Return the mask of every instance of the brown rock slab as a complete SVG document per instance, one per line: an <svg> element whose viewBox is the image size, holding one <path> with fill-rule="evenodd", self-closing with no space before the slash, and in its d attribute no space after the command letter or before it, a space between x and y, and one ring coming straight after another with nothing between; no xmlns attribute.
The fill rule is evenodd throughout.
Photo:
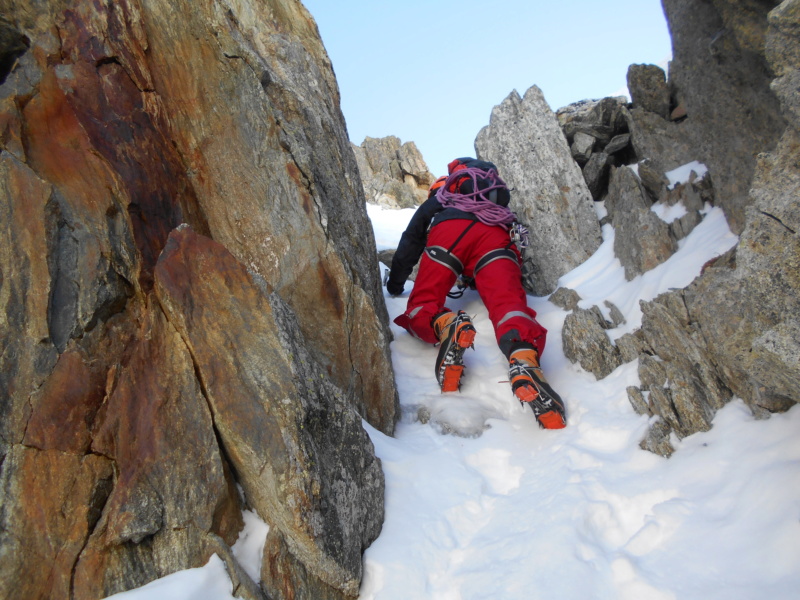
<svg viewBox="0 0 800 600"><path fill-rule="evenodd" d="M41 450L16 444L6 455L0 473L0 495L3 509L0 518L0 592L3 598L40 599L71 597L73 567L101 513L102 508L112 486L113 470L111 461L104 457L93 455L85 456L54 450Z"/></svg>
<svg viewBox="0 0 800 600"><path fill-rule="evenodd" d="M209 557L202 542L209 533L219 535L229 544L233 544L242 525L238 493L226 468L214 431L209 407L196 376L191 356L182 339L155 302L151 302L151 310L146 313L130 357L112 384L99 428L94 435L92 450L114 461L116 474L113 488L104 507L102 517L88 541L75 569L74 586L77 597L101 597L143 585L154 579L204 562Z"/></svg>
<svg viewBox="0 0 800 600"><path fill-rule="evenodd" d="M184 227L172 233L156 269L156 294L166 314L186 342L213 415L215 427L249 503L286 540L286 560L299 561L314 580L348 595L356 595L361 577L361 552L380 532L383 510L383 475L361 421L335 385L305 347L294 313L276 294L266 295L247 271L223 246Z"/></svg>

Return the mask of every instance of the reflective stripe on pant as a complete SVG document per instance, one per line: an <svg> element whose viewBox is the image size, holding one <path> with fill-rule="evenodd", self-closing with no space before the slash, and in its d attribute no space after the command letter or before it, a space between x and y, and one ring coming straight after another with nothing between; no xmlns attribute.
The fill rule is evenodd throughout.
<svg viewBox="0 0 800 600"><path fill-rule="evenodd" d="M476 287L489 313L489 317L494 326L497 343L507 357L516 342L524 342L533 346L541 356L544 349L547 331L537 322L535 311L527 306L527 297L521 282L521 271L518 263L508 260L494 260L478 272L475 278Z"/></svg>
<svg viewBox="0 0 800 600"><path fill-rule="evenodd" d="M521 272L518 260L511 260L509 256L497 258L484 263L477 273L472 273L477 265L488 253L507 247L509 240L508 232L504 228L476 223L458 243L452 252L464 266L463 274L468 277L474 276L477 289L488 311L495 330L496 339L503 349L510 342L524 342L532 345L541 353L545 346L546 331L536 320L536 313L527 306L527 297L521 283ZM445 304L446 296L455 283L457 276L450 268L431 259L425 252L421 260L419 272L408 301L406 313L394 321L427 343L438 343L432 327L433 317L447 308ZM467 220L449 220L434 226L429 233L428 245L449 249L471 222Z"/></svg>
<svg viewBox="0 0 800 600"><path fill-rule="evenodd" d="M450 268L430 258L427 253L423 253L418 273L408 301L406 312L395 319L395 322L423 341L433 344L438 343L432 324L433 318L442 311L448 310L444 304L447 294L455 283L457 276Z"/></svg>

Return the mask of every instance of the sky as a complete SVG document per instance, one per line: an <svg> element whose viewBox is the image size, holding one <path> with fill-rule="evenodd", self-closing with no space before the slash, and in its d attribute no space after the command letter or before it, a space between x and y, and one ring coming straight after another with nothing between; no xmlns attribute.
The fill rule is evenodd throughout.
<svg viewBox="0 0 800 600"><path fill-rule="evenodd" d="M407 0L400 2L341 0L302 0L316 21L335 72L341 95L341 103L351 141L359 146L366 137L397 136L403 142L414 141L434 175L446 174L446 163L459 156L475 156L474 141L480 129L489 124L491 111L515 89L521 95L533 85L539 86L553 111L577 101L614 95L625 89L627 69L632 64L662 64L671 54L671 43L660 0L559 0L507 0L483 1Z"/></svg>
<svg viewBox="0 0 800 600"><path fill-rule="evenodd" d="M438 349L417 340L393 323L392 359L403 416L391 438L364 423L386 475L385 519L381 533L364 554L364 575L358 600L674 600L796 600L800 586L800 446L800 407L757 421L741 400L734 399L714 416L712 430L672 441L676 451L669 460L638 448L649 425L648 417L633 412L625 387L640 384L637 360L623 365L600 381L565 358L561 343L566 312L544 298L527 297L549 334L542 360L543 372L567 404L568 425L562 430L539 430L531 411L515 400L507 380L507 363L496 344L489 316L476 291L469 290L450 307L468 311L476 327L475 351L467 351L461 392L440 394L433 371ZM562 277L559 284L579 292L582 307L597 306L606 311L603 301L609 299L623 311L627 321L609 332L613 340L641 325L640 300L649 300L672 288L685 288L700 272L704 263L737 243L720 208L705 205L704 218L666 262L628 282L613 249L615 233L610 224L603 227L603 243L590 259ZM116 600L233 600L232 585L222 562L215 554L204 567L182 571L112 598ZM245 510L245 527L232 550L247 573L257 582L268 527L256 514ZM367 205L378 249L395 248L414 209L393 210ZM390 319L404 312L412 281L401 297L384 296ZM694 163L667 174L671 182L687 181L690 172L705 173L703 166ZM680 211L656 203L653 211L667 222L679 217ZM605 212L598 202L598 218Z"/></svg>

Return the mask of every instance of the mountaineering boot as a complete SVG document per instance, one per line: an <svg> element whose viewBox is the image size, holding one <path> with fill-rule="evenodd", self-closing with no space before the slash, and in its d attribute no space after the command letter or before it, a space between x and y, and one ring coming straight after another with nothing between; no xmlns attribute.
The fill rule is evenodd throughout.
<svg viewBox="0 0 800 600"><path fill-rule="evenodd" d="M560 429L566 426L564 402L552 388L546 380L539 365L537 351L531 348L521 348L511 353L509 360L509 377L514 395L523 403L528 403L531 407L540 427L547 429Z"/></svg>
<svg viewBox="0 0 800 600"><path fill-rule="evenodd" d="M473 346L476 331L468 315L462 310L457 313L451 312L444 312L434 318L433 329L440 342L440 347L435 366L435 372L442 392L459 391L460 381L464 369L463 362L463 354L466 349Z"/></svg>

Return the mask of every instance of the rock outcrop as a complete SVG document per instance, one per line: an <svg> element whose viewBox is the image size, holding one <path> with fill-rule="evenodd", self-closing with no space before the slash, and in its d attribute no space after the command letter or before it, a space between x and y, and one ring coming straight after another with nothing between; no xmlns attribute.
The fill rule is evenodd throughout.
<svg viewBox="0 0 800 600"><path fill-rule="evenodd" d="M635 161L632 151L627 104L625 97L609 98L599 100L584 100L556 110L556 116L569 145L573 157L582 170L583 176L594 200L598 201L604 199L607 191L610 169L614 166L628 164Z"/></svg>
<svg viewBox="0 0 800 600"><path fill-rule="evenodd" d="M671 99L665 72L656 65L631 65L628 70L627 77L627 86L631 96L632 104L647 112L651 112L665 119L671 115Z"/></svg>
<svg viewBox="0 0 800 600"><path fill-rule="evenodd" d="M388 346L390 336L358 170L340 110L337 86L313 19L297 1L227 3L138 0L90 4L66 0L47 3L3 2L0 29L0 345L0 596L20 598L99 598L205 562L213 552L225 560L238 593L246 598L356 597L361 575L361 553L380 531L383 502L382 473L360 418L390 434L398 414ZM252 508L271 526L260 587L241 570L229 549L239 532L243 505Z"/></svg>
<svg viewBox="0 0 800 600"><path fill-rule="evenodd" d="M536 295L546 295L556 290L558 278L585 261L601 244L601 233L589 190L562 134L555 116L538 87L532 86L522 99L515 90L493 110L489 125L480 131L474 143L478 157L496 163L501 176L512 190L511 208L530 229L530 245L524 252L523 276L526 289Z"/></svg>
<svg viewBox="0 0 800 600"><path fill-rule="evenodd" d="M424 202L428 195L429 188L435 178L428 168L414 142L401 143L396 136L388 136L384 138L366 138L360 146L353 145L353 150L357 160L367 202L390 208L413 208Z"/></svg>
<svg viewBox="0 0 800 600"><path fill-rule="evenodd" d="M652 209L652 201L669 204L681 201L688 212L658 238L680 240L699 220L698 210L708 201L724 207L731 227L742 229L738 246L704 267L703 272L687 289L672 291L642 305L642 328L609 344L604 330L611 327L597 310L580 309L573 299L564 329L566 353L598 377L604 377L615 364L639 358L640 385L627 390L633 409L654 419L642 447L667 456L672 452L671 435L682 437L710 428L714 413L734 396L743 399L758 417L788 409L800 400L800 316L800 103L796 85L800 78L800 0L741 6L721 1L703 4L664 0L678 62L677 93L686 102L687 118L680 125L693 123L686 139L698 142L698 158L709 161L710 174L669 189L658 166L659 155L638 165L639 179L622 167L613 171L606 201L611 222L626 241L614 249L630 276L642 271L651 260L639 261L646 249L657 249L661 241L647 241L652 228L634 227L630 236L623 232L629 213ZM738 148L767 149L775 142L774 149L751 159L749 150L733 157L728 154ZM770 84L764 75L771 72L776 76ZM732 164L720 165L726 154ZM775 6L767 18L767 5ZM660 251L652 259L658 264Z"/></svg>
<svg viewBox="0 0 800 600"><path fill-rule="evenodd" d="M786 78L797 80L800 69L800 44L795 34L800 28L800 1L786 0L767 16L764 3L735 8L725 2L714 2L714 12L692 26L706 32L721 19L730 27L719 34L710 50L718 49L714 68L709 68L704 80L693 72L683 83L694 82L695 89L685 91L691 119L693 102L697 110L710 110L695 94L715 88L713 97L729 95L716 111L734 101L740 103L726 117L748 114L748 122L731 134L730 140L721 136L709 144L709 168L716 163L715 193L733 227L743 222L743 231L736 249L714 263L686 291L676 292L644 308L643 327L650 347L668 370L683 377L671 380L668 401L651 407L679 436L703 429L713 412L733 395L742 398L757 415L787 409L799 401L800 365L797 359L800 306L800 233L800 162L797 148L800 135L797 92L785 93ZM723 155L722 144L762 149L769 145L776 126L786 118L788 123L774 151L761 154L756 163L742 156L722 169L716 162ZM675 53L689 61L689 50L698 40L684 38L686 9L665 0L668 19L678 21L670 29L679 31L673 40L686 45ZM771 84L777 95L771 98L764 85L765 65L779 77ZM646 444L663 437L663 428L652 431ZM712 121L704 120L699 130L707 132ZM744 198L737 196L746 188L751 190ZM783 113L776 111L779 100ZM688 386L692 393L681 393Z"/></svg>
<svg viewBox="0 0 800 600"><path fill-rule="evenodd" d="M605 318L599 308L595 306L590 309L579 309L576 302L565 319L563 331L563 348L565 356L574 363L579 363L582 368L592 373L599 379L604 378L622 364L619 352L605 332L613 326Z"/></svg>
<svg viewBox="0 0 800 600"><path fill-rule="evenodd" d="M651 210L652 204L640 179L629 167L613 168L607 203L612 224L615 230L614 251L624 268L628 281L666 261L677 249L676 241L669 235L669 226Z"/></svg>
<svg viewBox="0 0 800 600"><path fill-rule="evenodd" d="M693 158L706 164L716 184L721 206L733 231L738 234L744 229L747 205L758 153L774 149L786 125L776 95L769 90L773 72L765 53L769 11L781 3L776 0L735 2L731 0L715 0L698 4L679 0L662 0L672 40L673 52L669 79L676 101L685 105L691 137L690 141L697 154Z"/></svg>
<svg viewBox="0 0 800 600"><path fill-rule="evenodd" d="M684 123L686 115L675 107L665 72L657 65L630 65L627 75L628 86L632 99L630 104L625 97L605 98L598 100L584 100L559 109L556 113L559 123L568 142L574 159L579 165L594 200L603 201L609 196L610 173L614 168L647 161L654 172L664 173L696 159L699 152L693 145L692 123Z"/></svg>

